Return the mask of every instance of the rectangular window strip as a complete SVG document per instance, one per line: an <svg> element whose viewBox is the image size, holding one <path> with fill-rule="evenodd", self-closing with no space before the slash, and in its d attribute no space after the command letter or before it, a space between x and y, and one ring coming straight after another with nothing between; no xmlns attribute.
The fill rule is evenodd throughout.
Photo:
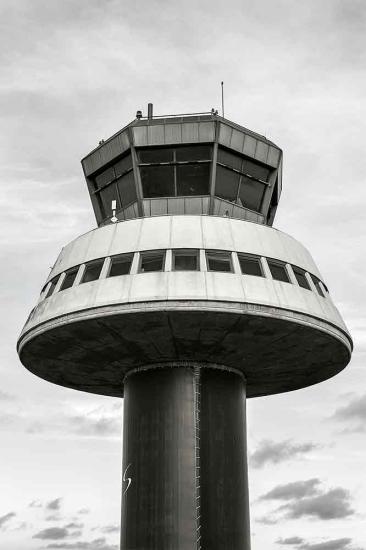
<svg viewBox="0 0 366 550"><path fill-rule="evenodd" d="M200 249L172 249L172 271L200 271ZM165 264L166 250L153 250L140 252L138 273L155 272L165 271ZM206 250L206 262L208 271L225 272L234 272L232 260L232 251ZM43 299L52 296L61 276L65 275L58 291L66 290L74 285L80 266L75 266L56 276L43 287L41 294L47 291ZM260 256L242 253L237 253L241 274L260 277L266 277L262 265ZM117 255L111 257L107 278L130 274L134 253L126 253ZM319 295L325 298L325 292L329 292L324 283L316 276L295 265L291 265L297 283L301 288L312 290L306 275L308 273ZM291 283L286 263L280 260L270 258L266 258L269 269L273 279L282 282ZM85 283L94 281L100 278L105 258L101 258L87 263L80 283Z"/></svg>

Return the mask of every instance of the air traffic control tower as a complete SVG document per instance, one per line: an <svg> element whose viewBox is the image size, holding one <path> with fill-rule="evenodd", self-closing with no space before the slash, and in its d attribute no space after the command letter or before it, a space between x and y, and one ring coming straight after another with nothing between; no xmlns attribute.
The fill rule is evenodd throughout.
<svg viewBox="0 0 366 550"><path fill-rule="evenodd" d="M246 399L299 389L326 380L341 371L349 363L352 345L349 333L309 252L294 238L272 227L281 192L282 150L266 138L213 113L154 117L151 104L146 119L139 110L135 119L81 160L98 227L67 244L61 251L18 340L20 360L29 371L51 382L82 391L124 398L123 467L121 550L250 550L245 407Z"/></svg>

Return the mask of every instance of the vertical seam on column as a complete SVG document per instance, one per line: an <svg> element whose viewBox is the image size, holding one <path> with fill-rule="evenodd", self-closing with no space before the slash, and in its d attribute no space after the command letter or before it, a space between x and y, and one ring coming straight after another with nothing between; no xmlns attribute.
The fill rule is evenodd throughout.
<svg viewBox="0 0 366 550"><path fill-rule="evenodd" d="M196 549L201 550L201 520L200 522L201 514L201 502L200 479L200 406L201 402L200 387L200 367L196 366L194 368L194 401L195 443L195 488L196 510Z"/></svg>

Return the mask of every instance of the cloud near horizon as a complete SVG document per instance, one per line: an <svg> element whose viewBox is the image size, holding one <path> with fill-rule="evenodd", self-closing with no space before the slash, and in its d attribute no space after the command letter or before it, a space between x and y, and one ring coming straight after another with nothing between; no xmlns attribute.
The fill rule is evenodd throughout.
<svg viewBox="0 0 366 550"><path fill-rule="evenodd" d="M294 443L290 440L288 440L277 442L270 440L263 440L258 446L258 447L250 456L250 464L255 468L259 468L269 463L277 464L293 458L298 458L306 454L319 447L320 446L310 442L304 443Z"/></svg>

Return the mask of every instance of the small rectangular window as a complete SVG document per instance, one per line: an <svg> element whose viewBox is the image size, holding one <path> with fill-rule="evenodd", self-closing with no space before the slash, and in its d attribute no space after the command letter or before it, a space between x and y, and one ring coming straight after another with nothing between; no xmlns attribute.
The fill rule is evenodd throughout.
<svg viewBox="0 0 366 550"><path fill-rule="evenodd" d="M243 162L243 158L239 156L225 150L220 147L219 147L218 151L217 162L233 168L240 171L242 167Z"/></svg>
<svg viewBox="0 0 366 550"><path fill-rule="evenodd" d="M183 161L206 160L211 160L211 147L206 145L194 145L192 146L188 146L178 147L176 150L176 161L179 162Z"/></svg>
<svg viewBox="0 0 366 550"><path fill-rule="evenodd" d="M178 271L197 271L199 268L199 264L198 257L199 251L194 249L189 249L185 250L173 250L173 270Z"/></svg>
<svg viewBox="0 0 366 550"><path fill-rule="evenodd" d="M59 275L55 277L50 281L50 285L46 295L45 295L44 299L45 299L51 296L53 293L55 289L57 283L59 279L60 275Z"/></svg>
<svg viewBox="0 0 366 550"><path fill-rule="evenodd" d="M111 258L111 263L109 272L108 277L111 277L130 274L130 272L133 256L132 254L122 254L124 255L115 256Z"/></svg>
<svg viewBox="0 0 366 550"><path fill-rule="evenodd" d="M262 269L261 262L259 257L242 255L238 254L239 263L243 274L257 276L264 277Z"/></svg>
<svg viewBox="0 0 366 550"><path fill-rule="evenodd" d="M156 163L173 162L173 154L174 150L171 148L150 148L148 149L141 149L137 151L138 157L140 163L144 163L151 164Z"/></svg>
<svg viewBox="0 0 366 550"><path fill-rule="evenodd" d="M61 285L60 290L61 291L62 291L71 287L72 287L76 277L79 267L79 266L66 271L65 277Z"/></svg>
<svg viewBox="0 0 366 550"><path fill-rule="evenodd" d="M231 252L221 251L215 251L206 251L207 267L209 271L229 272L233 272L231 257Z"/></svg>
<svg viewBox="0 0 366 550"><path fill-rule="evenodd" d="M148 251L140 253L140 265L139 272L141 273L157 271L163 271L164 267L165 251L157 250L159 251Z"/></svg>
<svg viewBox="0 0 366 550"><path fill-rule="evenodd" d="M323 297L325 297L325 296L320 283L321 283L320 279L318 279L315 275L311 274L310 275L312 280L316 288L319 295Z"/></svg>
<svg viewBox="0 0 366 550"><path fill-rule="evenodd" d="M99 279L102 268L103 267L104 259L94 261L87 264L86 265L84 273L82 277L81 283L84 283L93 281Z"/></svg>
<svg viewBox="0 0 366 550"><path fill-rule="evenodd" d="M285 263L278 261L271 260L267 260L270 271L272 275L273 279L280 281L286 282L290 282Z"/></svg>
<svg viewBox="0 0 366 550"><path fill-rule="evenodd" d="M293 271L299 286L306 289L311 290L310 286L307 280L305 270L302 269L296 266L292 266Z"/></svg>

